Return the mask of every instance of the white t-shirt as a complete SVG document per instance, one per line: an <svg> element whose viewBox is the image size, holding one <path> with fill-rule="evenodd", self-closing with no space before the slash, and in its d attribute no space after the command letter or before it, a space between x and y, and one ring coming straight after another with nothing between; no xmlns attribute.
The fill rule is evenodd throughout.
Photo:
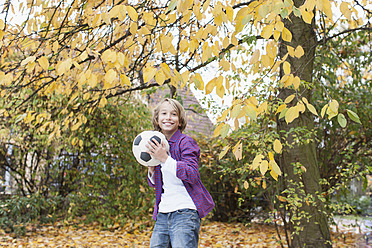
<svg viewBox="0 0 372 248"><path fill-rule="evenodd" d="M169 155L165 163L161 163L161 170L163 182L163 189L164 191L161 196L161 200L159 204L159 213L167 213L175 211L182 209L192 209L196 210L196 207L190 196L187 191L182 181L176 175L177 161L172 158ZM154 185L154 178L149 176L150 180Z"/></svg>

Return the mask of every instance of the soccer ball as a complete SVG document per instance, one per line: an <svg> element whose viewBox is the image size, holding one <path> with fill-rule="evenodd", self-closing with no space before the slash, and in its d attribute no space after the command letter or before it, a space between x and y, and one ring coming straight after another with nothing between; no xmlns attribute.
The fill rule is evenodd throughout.
<svg viewBox="0 0 372 248"><path fill-rule="evenodd" d="M164 143L166 146L167 153L169 150L169 145L165 137L161 132L155 131L143 131L143 132L136 136L136 137L133 142L132 151L137 161L141 164L145 166L155 166L160 164L161 162L158 160L154 158L148 153L148 149L146 146L150 140L155 140L159 143Z"/></svg>

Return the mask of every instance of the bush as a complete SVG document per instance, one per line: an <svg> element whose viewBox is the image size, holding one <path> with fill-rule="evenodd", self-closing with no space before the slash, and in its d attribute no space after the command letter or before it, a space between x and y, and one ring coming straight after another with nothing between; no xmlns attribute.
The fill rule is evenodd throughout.
<svg viewBox="0 0 372 248"><path fill-rule="evenodd" d="M364 215L362 216L372 215L372 210L371 208L372 204L372 200L371 198L367 196L362 196L349 194L347 195L342 195L332 198L331 202L336 205L338 206L337 211L335 214L344 214L348 215L351 214Z"/></svg>
<svg viewBox="0 0 372 248"><path fill-rule="evenodd" d="M238 139L248 139L254 131L254 125L249 128L243 128L223 140L216 138L208 138L203 136L195 137L200 147L201 151L200 173L203 182L211 194L216 205L212 213L212 219L218 221L234 221L249 222L254 218L262 215L266 216L272 201L270 192L273 188L273 180L262 177L257 171L253 171L249 169L249 164L253 159L257 148L252 140L252 142L247 141L243 146L243 158L238 161L230 150L223 158L219 159L220 152L227 146L233 147L236 143Z"/></svg>
<svg viewBox="0 0 372 248"><path fill-rule="evenodd" d="M54 221L56 217L56 206L61 202L62 198L60 197L46 198L40 195L34 194L36 195L22 196L11 196L7 199L0 200L0 226L5 232L12 233L16 236L24 235L26 228L25 229L26 224L33 222L39 222L44 223Z"/></svg>
<svg viewBox="0 0 372 248"><path fill-rule="evenodd" d="M55 190L68 199L67 213L68 219L84 215L87 222L96 221L106 227L118 223L124 224L127 218L136 219L147 215L153 206L153 197L152 188L148 187L147 180L147 168L139 164L135 159L132 153L132 143L137 134L145 130L151 129L151 118L147 106L137 103L121 104L111 102L103 109L97 109L94 115L90 116L84 128L74 138L82 141L83 145L72 148L55 164L54 170L55 182L59 182Z"/></svg>

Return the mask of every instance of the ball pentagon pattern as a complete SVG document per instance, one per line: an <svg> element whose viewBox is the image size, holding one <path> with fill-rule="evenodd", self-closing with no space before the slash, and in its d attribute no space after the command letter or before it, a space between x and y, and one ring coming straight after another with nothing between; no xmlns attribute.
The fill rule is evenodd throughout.
<svg viewBox="0 0 372 248"><path fill-rule="evenodd" d="M161 132L155 131L143 131L142 133L138 134L135 138L133 142L132 149L132 151L137 161L141 164L145 166L155 166L161 163L160 162L160 161L152 157L148 152L146 145L150 141L155 140L159 143L164 143L166 146L166 150L169 151L169 145L165 137Z"/></svg>

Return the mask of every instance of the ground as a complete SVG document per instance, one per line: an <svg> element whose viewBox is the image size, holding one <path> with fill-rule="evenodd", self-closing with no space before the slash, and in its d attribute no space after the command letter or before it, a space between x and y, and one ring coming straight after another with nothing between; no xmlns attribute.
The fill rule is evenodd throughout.
<svg viewBox="0 0 372 248"><path fill-rule="evenodd" d="M40 225L42 226L31 225L27 226L27 232L25 236L18 238L13 237L0 229L0 247L82 247L148 247L153 223L152 221L137 223L133 222L127 223L123 228L118 225L111 226L109 230L103 230L96 224L87 225L76 222L62 222L57 222L53 225ZM200 248L205 247L270 247L282 247L279 243L279 238L274 225L269 225L254 223L247 225L240 223L227 223L203 221L200 233ZM346 226L341 221L336 229L334 225L332 229L338 232L332 232L333 247L364 248L372 248L372 239L367 243L366 238L366 234L371 231L370 222L363 226ZM281 238L285 242L283 233L281 233ZM287 247L285 243L282 246Z"/></svg>

